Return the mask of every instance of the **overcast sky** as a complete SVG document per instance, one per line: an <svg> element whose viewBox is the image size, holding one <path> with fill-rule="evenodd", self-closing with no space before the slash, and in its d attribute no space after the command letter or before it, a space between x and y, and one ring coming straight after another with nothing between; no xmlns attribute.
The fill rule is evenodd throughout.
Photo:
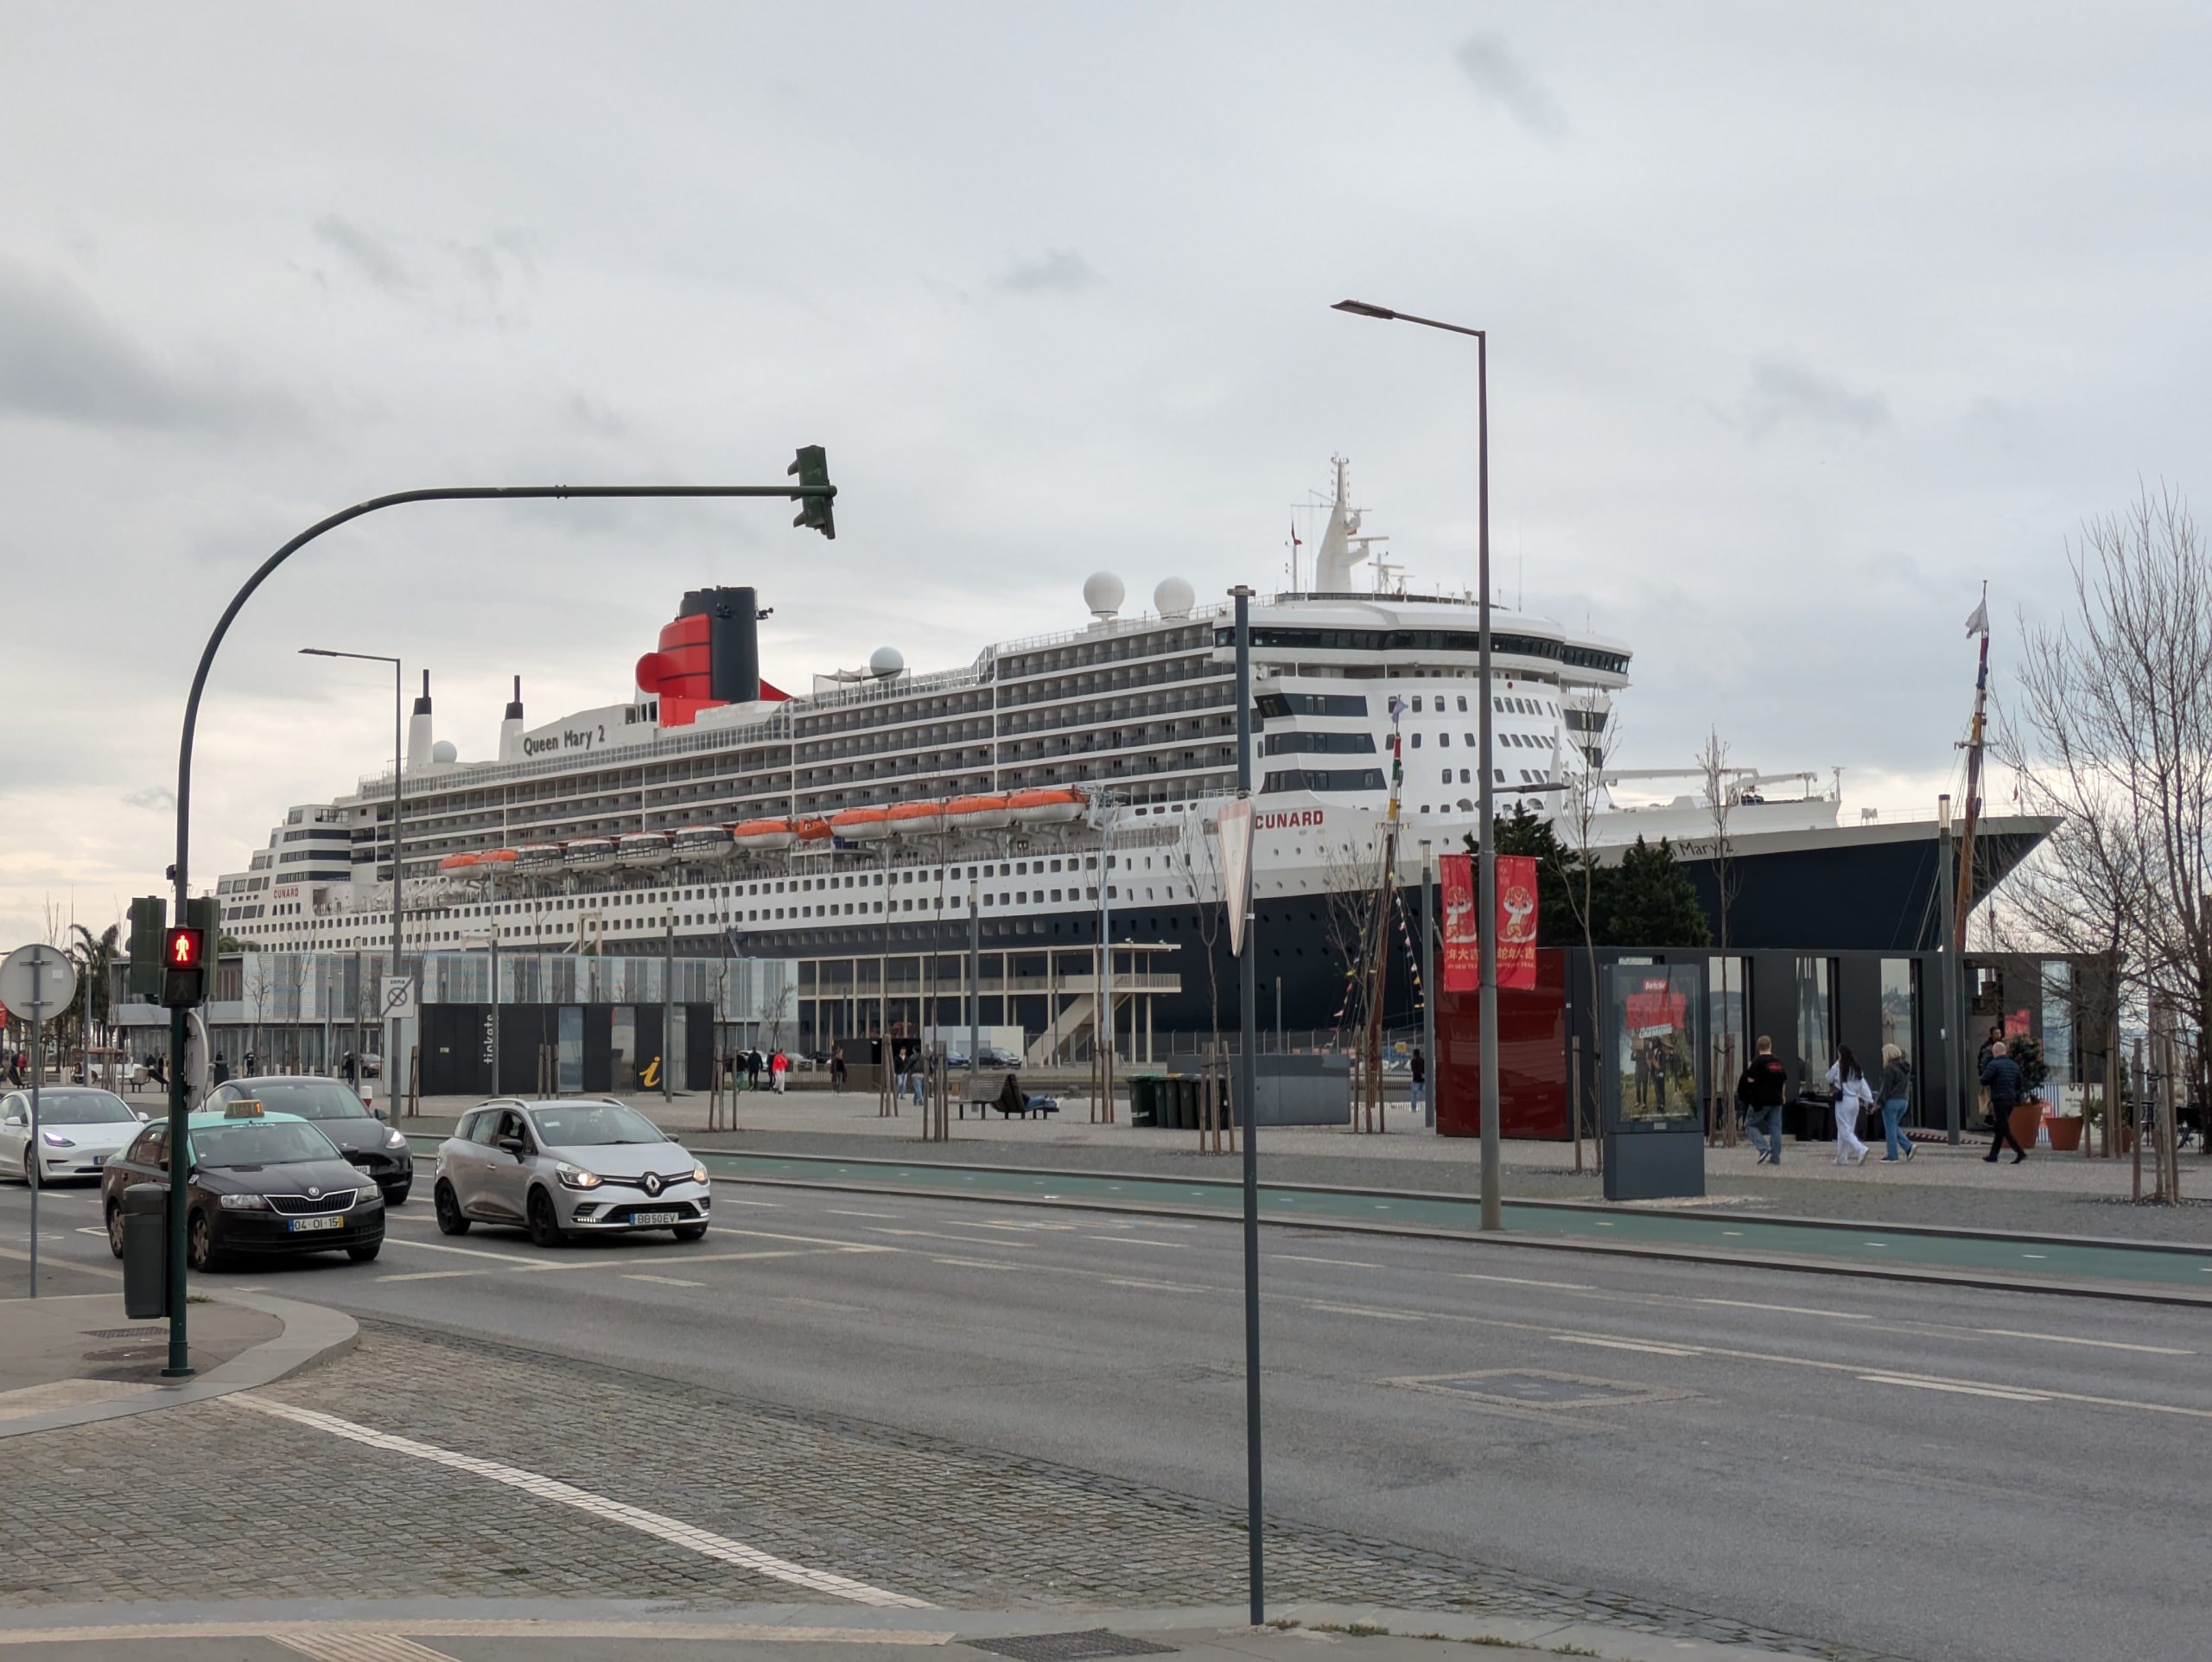
<svg viewBox="0 0 2212 1662"><path fill-rule="evenodd" d="M517 672L534 722L617 698L686 586L751 582L770 606L763 668L786 687L892 643L918 669L965 663L989 640L1079 625L1084 576L1112 568L1141 605L1160 577L1276 584L1292 503L1324 486L1333 452L1416 585L1471 581L1473 403L1471 343L1329 312L1347 294L1491 329L1494 530L1503 597L1631 643L1623 763L1684 765L1709 724L1761 766L1844 769L1850 806L1926 806L1950 768L1973 679L1961 624L1986 576L1999 621L2059 603L2068 533L2150 479L2202 487L2212 334L2212 12L2200 4L1244 4L54 5L0 1L0 946L44 933L48 905L100 927L170 860L176 738L190 665L237 583L295 531L359 497L424 484L779 480L795 443L825 443L842 492L835 544L788 529L784 505L415 506L334 535L296 560L245 609L211 681L195 772L194 879L240 867L289 804L327 799L379 767L391 741L385 672L296 656L303 644L397 654L433 673L440 734L483 755Z"/></svg>

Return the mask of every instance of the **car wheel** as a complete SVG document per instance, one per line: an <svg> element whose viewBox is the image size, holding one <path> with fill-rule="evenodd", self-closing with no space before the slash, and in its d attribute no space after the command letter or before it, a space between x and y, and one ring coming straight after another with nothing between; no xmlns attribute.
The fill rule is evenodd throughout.
<svg viewBox="0 0 2212 1662"><path fill-rule="evenodd" d="M21 1176L27 1186L35 1182L32 1151L27 1147L22 1156Z"/></svg>
<svg viewBox="0 0 2212 1662"><path fill-rule="evenodd" d="M397 1207L405 1204L411 1192L411 1183L386 1192L384 1196L385 1203L389 1207Z"/></svg>
<svg viewBox="0 0 2212 1662"><path fill-rule="evenodd" d="M451 1236L463 1235L468 1232L471 1221L461 1212L456 1196L449 1182L441 1180L436 1183L434 1192L434 1207L437 1226L442 1233Z"/></svg>
<svg viewBox="0 0 2212 1662"><path fill-rule="evenodd" d="M707 1232L708 1225L702 1222L676 1226L673 1230L674 1237L680 1241L696 1241L703 1238Z"/></svg>
<svg viewBox="0 0 2212 1662"><path fill-rule="evenodd" d="M533 1244L540 1247L555 1247L564 1244L567 1238L558 1223L556 1214L550 1197L541 1189L532 1189L528 1204L527 1213L529 1232Z"/></svg>
<svg viewBox="0 0 2212 1662"><path fill-rule="evenodd" d="M124 1257L124 1219L118 1205L111 1200L105 1207L106 1233L112 1255L118 1260Z"/></svg>
<svg viewBox="0 0 2212 1662"><path fill-rule="evenodd" d="M350 1259L356 1263L365 1263L374 1260L378 1255L382 1243L380 1239L373 1242L349 1246L346 1250Z"/></svg>
<svg viewBox="0 0 2212 1662"><path fill-rule="evenodd" d="M188 1222L188 1264L191 1270L203 1272L219 1268L220 1259L213 1245L211 1228L205 1213L195 1211L189 1215Z"/></svg>

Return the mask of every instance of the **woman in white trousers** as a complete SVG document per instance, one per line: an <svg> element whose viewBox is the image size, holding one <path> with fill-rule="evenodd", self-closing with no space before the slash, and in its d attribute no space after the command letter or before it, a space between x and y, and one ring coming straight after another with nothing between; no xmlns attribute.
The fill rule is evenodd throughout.
<svg viewBox="0 0 2212 1662"><path fill-rule="evenodd" d="M1856 1133L1862 1111L1872 1105L1873 1092L1848 1046L1839 1046L1837 1061L1827 1071L1827 1082L1834 1096L1836 1149L1836 1164L1859 1164L1866 1158L1867 1148Z"/></svg>

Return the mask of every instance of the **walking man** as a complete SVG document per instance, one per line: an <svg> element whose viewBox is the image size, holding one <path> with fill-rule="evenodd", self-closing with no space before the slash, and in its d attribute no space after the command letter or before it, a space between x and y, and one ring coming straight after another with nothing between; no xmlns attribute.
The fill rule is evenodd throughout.
<svg viewBox="0 0 2212 1662"><path fill-rule="evenodd" d="M2010 1114L2021 1101L2024 1090L2024 1078L2018 1064L2004 1048L1995 1048L1981 1068L1980 1081L1986 1089L1994 1125L1992 1147L1984 1162L1995 1163L2003 1147L2009 1143L2014 1150L2013 1164L2021 1162L2027 1156L2011 1127Z"/></svg>
<svg viewBox="0 0 2212 1662"><path fill-rule="evenodd" d="M1757 1053L1737 1083L1735 1097L1738 1107L1745 1111L1745 1126L1759 1154L1756 1163L1779 1163L1782 1149L1782 1110L1789 1083L1788 1069L1773 1055L1771 1037L1763 1034L1757 1039Z"/></svg>
<svg viewBox="0 0 2212 1662"><path fill-rule="evenodd" d="M1426 1061L1423 1051L1417 1046L1412 1051L1409 1061L1409 1105L1413 1111L1419 1112L1423 1109L1426 1098Z"/></svg>
<svg viewBox="0 0 2212 1662"><path fill-rule="evenodd" d="M831 1081L833 1091L841 1092L845 1089L848 1072L846 1060L841 1045L833 1048L830 1061Z"/></svg>

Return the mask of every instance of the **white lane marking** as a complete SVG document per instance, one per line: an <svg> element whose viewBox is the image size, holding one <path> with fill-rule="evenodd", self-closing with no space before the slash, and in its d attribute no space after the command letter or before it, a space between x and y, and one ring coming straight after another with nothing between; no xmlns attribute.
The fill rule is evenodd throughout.
<svg viewBox="0 0 2212 1662"><path fill-rule="evenodd" d="M943 1266L975 1268L998 1270L1002 1270L1012 1266L1013 1260L983 1260L940 1256L932 1258L931 1262Z"/></svg>
<svg viewBox="0 0 2212 1662"><path fill-rule="evenodd" d="M2199 1353L2190 1349L2103 1340L2018 1330L1978 1329L1973 1331L1985 1334L2143 1353L2179 1356L2191 1356Z"/></svg>
<svg viewBox="0 0 2212 1662"><path fill-rule="evenodd" d="M915 1238L952 1242L967 1247L985 1246L1002 1246L1012 1248L1019 1246L1022 1243L1001 1237L977 1237L945 1234L938 1232L918 1229L875 1227L868 1232L898 1238ZM895 1250L877 1247L868 1250Z"/></svg>
<svg viewBox="0 0 2212 1662"><path fill-rule="evenodd" d="M1687 1358L1700 1354L1699 1351L1662 1345L1586 1335L1556 1334L1552 1335L1557 1341L1678 1358Z"/></svg>
<svg viewBox="0 0 2212 1662"><path fill-rule="evenodd" d="M372 1278L378 1283L397 1283L474 1277L489 1272L470 1270L454 1270L381 1275Z"/></svg>
<svg viewBox="0 0 2212 1662"><path fill-rule="evenodd" d="M75 1232L79 1234L105 1239L107 1236L106 1229L86 1226L79 1226Z"/></svg>
<svg viewBox="0 0 2212 1662"><path fill-rule="evenodd" d="M828 1208L824 1208L825 1215L861 1218L882 1220L897 1220L903 1215L877 1212Z"/></svg>
<svg viewBox="0 0 2212 1662"><path fill-rule="evenodd" d="M1702 1297L1693 1301L1700 1304L1827 1317L1840 1320L1868 1321L1872 1319L1870 1315L1844 1312L1810 1308L1719 1298Z"/></svg>
<svg viewBox="0 0 2212 1662"><path fill-rule="evenodd" d="M1862 1374L1858 1377L1863 1382L1973 1396L2031 1404L2047 1403L2052 1399L2046 1396L2026 1391L1896 1375Z"/></svg>
<svg viewBox="0 0 2212 1662"><path fill-rule="evenodd" d="M621 1278L634 1281L686 1289L696 1289L705 1286L704 1283L646 1273L629 1273Z"/></svg>
<svg viewBox="0 0 2212 1662"><path fill-rule="evenodd" d="M717 1194L715 1200L718 1206L734 1206L747 1207L762 1209L782 1209L782 1203L770 1202L738 1198L723 1194Z"/></svg>
<svg viewBox="0 0 2212 1662"><path fill-rule="evenodd" d="M804 1627L746 1622L414 1617L349 1621L336 1627L328 1621L245 1621L126 1623L84 1627L0 1629L0 1648L26 1645L172 1640L265 1638L281 1642L289 1635L315 1636L334 1631L350 1635L400 1633L436 1638L498 1637L628 1640L939 1646L953 1642L954 1633L894 1629Z"/></svg>
<svg viewBox="0 0 2212 1662"><path fill-rule="evenodd" d="M1420 1314L1389 1310L1375 1308L1307 1300L1300 1302L1308 1309L1331 1313L1342 1314L1403 1321L1421 1321L1428 1318Z"/></svg>
<svg viewBox="0 0 2212 1662"><path fill-rule="evenodd" d="M1724 1230L1720 1232L1723 1237L1735 1237L1739 1238L1743 1235L1744 1232L1733 1230Z"/></svg>
<svg viewBox="0 0 2212 1662"><path fill-rule="evenodd" d="M475 1248L463 1248L435 1242L416 1241L396 1238L386 1232L385 1244L416 1250L426 1250L496 1261L512 1265L527 1264L529 1260L518 1252L500 1252Z"/></svg>
<svg viewBox="0 0 2212 1662"><path fill-rule="evenodd" d="M1159 1250L1188 1250L1191 1243L1179 1241L1155 1240L1133 1236L1112 1236L1086 1235L1077 1239L1119 1245L1132 1245Z"/></svg>
<svg viewBox="0 0 2212 1662"><path fill-rule="evenodd" d="M925 1601L875 1587L830 1571L800 1564L662 1514L620 1502L527 1470L381 1431L322 1412L269 1399L251 1392L238 1392L216 1399L235 1408L255 1410L369 1446L472 1474L622 1525L709 1557L778 1581L876 1607L932 1608Z"/></svg>
<svg viewBox="0 0 2212 1662"><path fill-rule="evenodd" d="M456 1662L448 1652L434 1650L401 1634L368 1634L340 1630L321 1633L270 1635L273 1643L321 1662Z"/></svg>
<svg viewBox="0 0 2212 1662"><path fill-rule="evenodd" d="M2042 1260L2047 1258L2048 1255L2039 1253L2024 1252L2020 1255L2024 1258L2029 1259Z"/></svg>
<svg viewBox="0 0 2212 1662"><path fill-rule="evenodd" d="M1883 1241L1863 1241L1862 1245L1870 1248L1881 1249L1885 1249L1887 1243Z"/></svg>
<svg viewBox="0 0 2212 1662"><path fill-rule="evenodd" d="M1380 1269L1385 1267L1378 1264L1365 1261L1348 1260L1284 1253L1269 1254L1270 1261L1303 1263L1339 1267Z"/></svg>
<svg viewBox="0 0 2212 1662"><path fill-rule="evenodd" d="M1591 1285L1532 1278L1464 1272L1454 1272L1457 1278L1567 1290L1586 1291L1592 1290Z"/></svg>
<svg viewBox="0 0 2212 1662"><path fill-rule="evenodd" d="M1203 1293L1214 1290L1211 1288L1173 1283L1140 1278L1108 1276L1099 1276L1099 1279L1106 1284L1141 1289L1179 1293Z"/></svg>

